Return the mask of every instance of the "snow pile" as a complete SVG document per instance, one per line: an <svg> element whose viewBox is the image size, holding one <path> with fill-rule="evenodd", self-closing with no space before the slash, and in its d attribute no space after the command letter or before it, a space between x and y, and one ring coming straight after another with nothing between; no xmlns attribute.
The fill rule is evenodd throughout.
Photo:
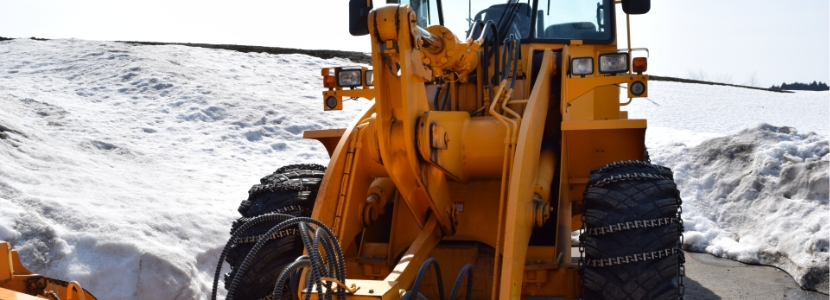
<svg viewBox="0 0 830 300"><path fill-rule="evenodd" d="M828 213L828 192L830 157L827 139L814 133L800 134L791 128L764 124L732 135L707 140L692 148L679 144L674 147L661 148L653 152L653 160L672 168L684 201L685 245L689 250L709 253L747 263L773 265L786 270L803 288L827 292L830 239L830 217Z"/></svg>
<svg viewBox="0 0 830 300"><path fill-rule="evenodd" d="M230 224L238 215L236 208L251 185L280 166L300 162L327 163L328 155L318 141L301 139L303 130L345 127L368 101L348 102L344 112L322 112L320 67L349 64L342 60L326 60L300 55L249 54L178 46L131 46L119 43L66 40L47 41L15 40L0 42L0 228L0 240L9 240L31 270L54 278L77 280L100 299L200 299L208 296L217 258L229 235Z"/></svg>
<svg viewBox="0 0 830 300"><path fill-rule="evenodd" d="M684 201L685 241L687 249L750 263L771 265L781 268L791 274L802 287L828 293L828 247L830 216L828 205L828 178L830 174L827 138L830 134L830 92L798 92L785 94L719 86L665 82L651 82L649 99L636 99L629 108L632 118L648 118L647 145L653 162L672 168Z"/></svg>

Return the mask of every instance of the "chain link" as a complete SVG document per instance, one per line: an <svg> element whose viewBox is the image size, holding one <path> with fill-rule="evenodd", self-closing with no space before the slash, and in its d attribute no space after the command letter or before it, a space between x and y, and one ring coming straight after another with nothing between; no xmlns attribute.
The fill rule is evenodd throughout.
<svg viewBox="0 0 830 300"><path fill-rule="evenodd" d="M586 211L583 200L582 212L581 217L581 227L579 231L579 243L578 247L579 253L578 267L579 281L580 295L579 299L583 299L584 291L584 275L585 260L584 255L585 251L584 244L584 235L587 229L586 222Z"/></svg>
<svg viewBox="0 0 830 300"><path fill-rule="evenodd" d="M276 183L260 185L254 185L248 192L250 196L252 196L266 191L270 192L279 191L308 191L310 187L299 184L293 184L290 182L285 181L281 181Z"/></svg>
<svg viewBox="0 0 830 300"><path fill-rule="evenodd" d="M291 229L288 229L276 232L268 236L266 240L271 240L288 236L295 235L299 235L299 230L295 228ZM252 236L238 237L233 240L233 243L237 244L254 243L258 242L260 240L265 237L264 233L263 235L256 235Z"/></svg>
<svg viewBox="0 0 830 300"><path fill-rule="evenodd" d="M264 234L261 235L243 236L235 238L233 241L234 244L255 243L264 238ZM268 240L299 234L299 231L295 228L291 229L288 229L276 232L267 237ZM307 209L301 206L295 205L286 206L269 213L285 213L295 211L308 211ZM240 218L238 221L243 224L254 218Z"/></svg>
<svg viewBox="0 0 830 300"><path fill-rule="evenodd" d="M653 174L645 173L633 173L631 174L616 175L604 179L591 186L596 187L600 187L612 183L623 181L646 180L658 179L659 180L672 180L665 176Z"/></svg>
<svg viewBox="0 0 830 300"><path fill-rule="evenodd" d="M642 167L646 167L655 169L660 170L669 170L669 168L663 166L655 165L651 164L650 162L634 160L630 160L626 161L620 161L609 163L595 170L595 173L603 173L616 168L621 167L635 166Z"/></svg>
<svg viewBox="0 0 830 300"><path fill-rule="evenodd" d="M678 253L680 250L676 248L667 248L667 249L630 255L609 258L595 259L587 259L585 264L592 267L604 267L624 264L648 260L658 259Z"/></svg>
<svg viewBox="0 0 830 300"><path fill-rule="evenodd" d="M304 207L297 205L290 205L292 206L288 206L282 207L271 212L265 213L267 214L278 213L284 213L296 211L303 212L309 212L309 210ZM254 217L249 218L243 217L238 219L238 220L242 225L250 220L256 218Z"/></svg>
<svg viewBox="0 0 830 300"><path fill-rule="evenodd" d="M684 299L685 291L684 276L685 278L685 255L682 251L684 242L684 238L683 234L684 230L684 225L682 217L682 200L678 189L676 196L677 209L677 213L676 218L678 222L679 232L678 244L677 248L681 250L678 256L678 277L679 299L682 300Z"/></svg>
<svg viewBox="0 0 830 300"><path fill-rule="evenodd" d="M671 224L678 223L677 218L670 218L662 218L647 220L636 220L632 222L624 222L601 227L597 228L592 228L587 230L588 235L594 236L608 234L619 231L643 228L657 227Z"/></svg>

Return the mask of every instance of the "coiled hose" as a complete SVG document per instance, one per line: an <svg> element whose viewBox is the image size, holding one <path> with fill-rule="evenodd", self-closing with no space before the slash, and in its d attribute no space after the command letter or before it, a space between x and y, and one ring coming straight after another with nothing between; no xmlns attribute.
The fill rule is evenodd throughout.
<svg viewBox="0 0 830 300"><path fill-rule="evenodd" d="M283 286L292 273L302 268L310 267L310 278L306 283L309 290L315 287L318 294L318 299L332 299L331 283L327 282L323 289L323 277L329 277L334 278L341 282L345 282L346 273L345 266L345 258L339 243L331 230L318 220L306 217L297 217L280 213L270 213L253 218L241 225L232 235L220 256L214 278L211 299L216 300L218 280L222 264L233 242L237 238L245 231L255 225L267 221L281 221L262 236L246 256L243 262L236 271L228 290L227 299L232 299L241 278L240 274L244 274L252 263L255 256L269 241L268 237L280 231L296 225L299 229L304 246L309 255L300 257L283 269L278 278L272 293L272 299L280 299ZM337 290L336 296L338 300L347 298L343 288ZM325 260L318 249L322 246L326 254ZM316 227L312 238L311 234L312 225ZM310 299L310 292L305 299Z"/></svg>
<svg viewBox="0 0 830 300"><path fill-rule="evenodd" d="M407 291L404 298L401 300L414 300L419 298L419 288L426 273L430 266L432 266L435 272L439 296L439 300L447 299L448 300L454 300L457 296L464 278L467 277L466 294L465 300L470 300L472 296L473 274L472 270L473 268L471 264L466 264L459 273L454 283L450 293L449 298L444 298L443 283L439 264L434 258L430 257L421 266L416 276L411 290Z"/></svg>

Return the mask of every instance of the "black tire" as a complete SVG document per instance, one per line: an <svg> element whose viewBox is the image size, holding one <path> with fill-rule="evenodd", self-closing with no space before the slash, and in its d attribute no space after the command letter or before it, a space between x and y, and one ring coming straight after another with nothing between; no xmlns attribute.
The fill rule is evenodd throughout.
<svg viewBox="0 0 830 300"><path fill-rule="evenodd" d="M232 233L249 219L266 213L277 212L298 216L310 217L321 181L326 167L319 165L301 164L285 166L262 178L260 183L253 186L249 191L248 199L242 201L238 209L242 217L234 222L231 229ZM279 276L283 269L303 253L304 246L295 226L283 231L256 254L251 265L242 277L235 291L235 299L262 299L270 295ZM250 241L234 243L229 250L226 260L231 267L231 272L225 275L225 289L229 288L237 271L255 243ZM243 232L242 237L255 237L265 233L280 222L273 221L260 223ZM282 294L282 299L291 299L295 296L286 287Z"/></svg>
<svg viewBox="0 0 830 300"><path fill-rule="evenodd" d="M612 163L591 171L588 186L584 194L584 225L586 230L580 237L585 250L585 263L583 267L583 299L680 299L679 277L681 265L684 261L679 246L682 223L678 220L680 203L679 194L670 169L639 161ZM629 224L629 229L616 228L611 233L598 231L616 224ZM672 220L668 222L651 223L647 226L631 226L635 221L639 222L652 220ZM613 259L630 257L640 255L637 261L622 262ZM655 252L661 252L655 257L651 255ZM609 259L615 261L608 266ZM649 257L642 259L644 253ZM601 266L595 262L604 262Z"/></svg>

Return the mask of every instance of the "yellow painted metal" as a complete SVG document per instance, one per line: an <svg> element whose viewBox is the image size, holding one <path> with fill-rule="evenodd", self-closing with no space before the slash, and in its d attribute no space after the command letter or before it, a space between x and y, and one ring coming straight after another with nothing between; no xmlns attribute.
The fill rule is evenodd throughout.
<svg viewBox="0 0 830 300"><path fill-rule="evenodd" d="M438 47L432 47L420 52L423 57L423 62L431 66L433 71L433 75L437 77L445 75L445 70L452 71L446 73L454 75L453 82L456 78L462 82L466 82L466 78L469 73L475 71L479 60L477 51L483 43L483 39L462 42L448 29L441 25L434 25L425 29L429 34L437 39L441 40L441 45ZM416 41L419 41L418 37L422 32L418 31L414 36Z"/></svg>
<svg viewBox="0 0 830 300"><path fill-rule="evenodd" d="M38 274L33 273L21 264L17 251L11 249L11 245L8 242L0 241L0 299L20 299L24 300L33 299L51 299L48 295L53 294L61 299L84 300L92 300L97 299L84 289L76 281L69 282L48 278Z"/></svg>
<svg viewBox="0 0 830 300"><path fill-rule="evenodd" d="M465 129L462 159L464 169L471 179L490 179L501 178L502 166L496 162L504 161L505 153L504 140L497 137L503 137L506 133L505 127L497 121L495 117L491 116L484 117L474 117Z"/></svg>
<svg viewBox="0 0 830 300"><path fill-rule="evenodd" d="M623 119L619 120L609 120L587 121L562 121L562 131L587 130L612 129L645 129L647 126L647 121L643 119Z"/></svg>
<svg viewBox="0 0 830 300"><path fill-rule="evenodd" d="M614 121L594 121L590 123L601 124L605 122L608 125L621 124L621 126L630 125L632 127L615 127L600 129L574 130L563 130L564 138L567 145L565 151L569 169L564 173L570 181L569 189L570 193L569 199L573 202L580 201L591 169L616 161L635 160L642 160L644 155L645 129L645 120L618 120ZM640 124L644 127L630 128Z"/></svg>
<svg viewBox="0 0 830 300"><path fill-rule="evenodd" d="M41 298L18 292L13 290L7 289L0 287L0 299L7 300L41 300L46 298Z"/></svg>
<svg viewBox="0 0 830 300"><path fill-rule="evenodd" d="M14 275L10 245L6 242L0 242L0 282L4 282L12 279Z"/></svg>
<svg viewBox="0 0 830 300"><path fill-rule="evenodd" d="M358 251L358 246L353 244L354 238L363 228L361 205L365 203L366 190L373 181L366 168L353 168L355 164L360 164L360 160L366 160L364 155L354 155L357 148L357 143L353 143L360 133L359 124L366 124L374 112L374 106L367 109L362 115L354 120L351 126L346 128L345 132L334 150L325 175L321 181L320 190L311 217L325 223L334 230L347 256L356 256ZM350 182L357 188L346 189Z"/></svg>
<svg viewBox="0 0 830 300"><path fill-rule="evenodd" d="M303 132L303 138L308 139L315 139L319 141L323 144L327 151L331 157L338 143L346 130L341 128L342 129L307 130Z"/></svg>
<svg viewBox="0 0 830 300"><path fill-rule="evenodd" d="M398 282L393 281L361 280L356 279L352 280L347 280L344 284L347 290L350 289L357 289L352 292L350 291L347 295L347 299L354 300L399 300L401 295ZM305 295L309 293L310 299L319 299L316 291L310 291L306 290L301 293L301 299L305 299Z"/></svg>
<svg viewBox="0 0 830 300"><path fill-rule="evenodd" d="M84 292L80 285L80 284L75 281L72 281L68 283L66 290L66 297L65 297L61 299L74 300L86 300L86 297Z"/></svg>
<svg viewBox="0 0 830 300"><path fill-rule="evenodd" d="M553 179L556 166L556 156L552 149L543 149L539 158L538 168L536 178L536 184L534 187L534 193L539 195L541 201L546 202L550 201L550 191L551 183Z"/></svg>
<svg viewBox="0 0 830 300"><path fill-rule="evenodd" d="M324 104L324 110L342 110L342 97L355 98L362 98L371 99L374 97L374 93L373 89L361 88L362 89L345 90L339 89L335 89L327 91L323 91L323 97L324 101L330 97L334 97L337 102L337 104L334 108L330 108Z"/></svg>
<svg viewBox="0 0 830 300"><path fill-rule="evenodd" d="M462 155L464 147L464 132L471 119L468 112L426 112L418 119L418 147L420 154L423 159L432 163L439 168L444 171L446 175L456 180L464 182L468 180L468 174L464 172Z"/></svg>
<svg viewBox="0 0 830 300"><path fill-rule="evenodd" d="M422 229L415 240L404 254L392 271L383 281L395 281L401 283L400 288L408 289L413 281L422 263L427 259L429 254L438 243L443 236L437 223L437 219L430 216L426 224Z"/></svg>
<svg viewBox="0 0 830 300"><path fill-rule="evenodd" d="M414 13L410 7L390 5L373 10L369 17L370 35L377 37L372 39L373 61L376 97L375 97L377 121L376 129L381 158L386 169L411 210L419 226L424 226L429 213L435 216L444 232L448 235L454 234L454 222L452 218L452 207L447 188L445 173L432 165L422 165L418 157L416 145L416 132L417 118L429 109L427 104L424 83L427 78L426 72L420 53L411 42L411 33L416 27ZM397 68L401 69L394 73L389 70Z"/></svg>
<svg viewBox="0 0 830 300"><path fill-rule="evenodd" d="M362 209L363 213L363 218L364 224L368 226L372 225L379 216L384 213L384 209L389 202L392 201L395 194L396 189L393 182L387 177L379 177L374 179L367 192L366 202Z"/></svg>
<svg viewBox="0 0 830 300"><path fill-rule="evenodd" d="M555 69L552 51L545 51L540 68L539 75L528 99L526 114L518 131L518 139L514 162L511 172L508 195L504 234L503 257L497 294L499 299L509 299L516 282L521 283L524 270L526 252L531 231L533 227L533 189L535 182L549 97L550 79ZM497 256L499 252L497 247Z"/></svg>
<svg viewBox="0 0 830 300"><path fill-rule="evenodd" d="M502 167L492 162L504 160L504 144L500 139L492 138L502 136L506 133L505 128L493 117L479 117L471 118L468 112L433 112L424 113L418 120L418 148L422 159L436 166L445 172L447 176L457 181L466 182L471 178L500 178Z"/></svg>

